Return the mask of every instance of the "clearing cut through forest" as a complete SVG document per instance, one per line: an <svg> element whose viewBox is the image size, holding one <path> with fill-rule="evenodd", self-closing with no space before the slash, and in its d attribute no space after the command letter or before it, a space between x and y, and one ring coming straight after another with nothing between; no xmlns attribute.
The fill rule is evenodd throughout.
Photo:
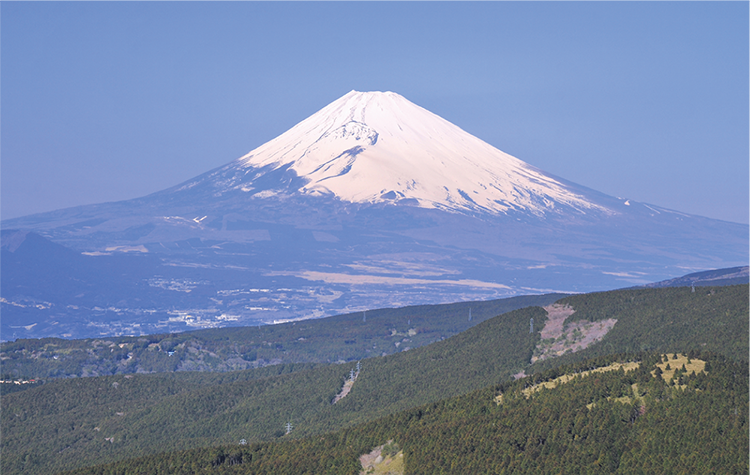
<svg viewBox="0 0 750 475"><path fill-rule="evenodd" d="M531 363L554 357L560 356L568 352L576 352L586 348L592 344L601 340L616 324L617 320L612 318L595 322L583 321L570 322L565 324L567 318L574 314L575 310L570 306L557 303L543 307L547 314L547 320L544 327L540 332L541 340L537 346L531 359Z"/></svg>

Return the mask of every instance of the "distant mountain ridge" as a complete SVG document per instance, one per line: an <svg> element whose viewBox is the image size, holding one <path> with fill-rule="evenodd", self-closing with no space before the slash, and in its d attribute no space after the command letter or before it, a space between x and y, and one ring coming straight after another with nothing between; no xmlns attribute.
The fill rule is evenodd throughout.
<svg viewBox="0 0 750 475"><path fill-rule="evenodd" d="M732 268L711 270L689 274L684 276L659 282L644 285L644 287L650 287L655 288L664 287L687 286L717 286L746 284L750 279L750 267L746 266Z"/></svg>
<svg viewBox="0 0 750 475"><path fill-rule="evenodd" d="M514 297L491 301L418 306L389 309L373 309L365 312L259 327L220 328L181 333L153 334L140 337L116 337L73 340L55 338L23 339L0 344L0 358L3 362L3 371L30 379L64 378L123 374L198 371L213 371L217 372L258 368L270 365L304 363L343 363L375 356L384 356L417 348L450 337L498 315L521 308L548 305L561 298L563 293Z"/></svg>
<svg viewBox="0 0 750 475"><path fill-rule="evenodd" d="M494 299L527 294L597 291L661 281L693 271L748 265L749 226L704 218L601 193L551 175L501 151L394 93L352 91L276 138L234 161L168 189L137 199L72 208L2 221L3 239L29 231L80 254L78 269L109 268L103 279L113 284L105 286L88 277L67 280L68 290L22 287L19 282L47 281L49 275L65 275L68 269L39 262L34 246L45 247L36 239L2 247L2 335L85 337L153 333L313 318L376 308ZM29 295L41 302L28 307Z"/></svg>

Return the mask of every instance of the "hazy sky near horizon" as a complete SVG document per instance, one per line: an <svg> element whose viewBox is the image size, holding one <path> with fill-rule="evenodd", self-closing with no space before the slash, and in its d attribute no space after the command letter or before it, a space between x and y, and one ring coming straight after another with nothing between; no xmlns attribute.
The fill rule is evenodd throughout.
<svg viewBox="0 0 750 475"><path fill-rule="evenodd" d="M748 67L748 2L329 2L1 2L0 7L1 178L3 219L78 205L135 198L170 187L237 158L278 135L351 90L392 90L500 149L550 173L607 194L728 221L748 223Z"/></svg>

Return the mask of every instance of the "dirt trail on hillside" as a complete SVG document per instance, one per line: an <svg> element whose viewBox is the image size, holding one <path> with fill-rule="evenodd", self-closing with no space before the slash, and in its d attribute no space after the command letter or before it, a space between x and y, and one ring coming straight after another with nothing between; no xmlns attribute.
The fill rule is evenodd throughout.
<svg viewBox="0 0 750 475"><path fill-rule="evenodd" d="M353 380L347 380L344 384L341 391L336 395L332 402L332 404L334 404L348 395L351 390L353 386L354 382Z"/></svg>

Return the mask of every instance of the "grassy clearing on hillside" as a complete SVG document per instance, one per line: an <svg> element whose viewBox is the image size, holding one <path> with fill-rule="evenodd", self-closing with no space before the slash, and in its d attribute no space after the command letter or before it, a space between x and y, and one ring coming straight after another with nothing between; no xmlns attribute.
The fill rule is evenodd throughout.
<svg viewBox="0 0 750 475"><path fill-rule="evenodd" d="M672 382L681 389L686 389L688 385L680 383L683 377L690 375L694 376L701 373L705 373L706 362L700 359L690 357L684 354L669 353L661 356L660 362L655 364L654 368L650 373L655 379L660 375L662 380L668 383ZM554 389L576 379L581 379L594 374L621 370L625 373L635 371L641 367L642 362L615 362L608 365L589 370L564 374L553 379L541 382L525 388L521 392L527 400L533 394L545 389ZM631 385L631 394L624 394L617 397L608 397L607 399L626 404L638 403L643 407L644 403L641 397L646 393L639 389L637 382ZM495 397L496 404L503 404L504 394L500 394ZM593 402L586 405L589 410L595 407L597 403Z"/></svg>
<svg viewBox="0 0 750 475"><path fill-rule="evenodd" d="M663 360L662 362L655 365L659 368L662 379L667 382L672 381L677 371L686 374L705 372L706 362L698 359L690 359L687 355L681 354L669 353L662 356ZM656 369L652 373L656 378Z"/></svg>
<svg viewBox="0 0 750 475"><path fill-rule="evenodd" d="M582 378L592 374L618 370L622 368L624 372L632 371L640 367L640 362L629 362L627 363L613 363L608 366L573 374L565 374L551 381L547 381L527 388L522 391L525 397L529 397L535 392L539 391L543 388L552 389L556 388L558 385L566 383L576 378Z"/></svg>
<svg viewBox="0 0 750 475"><path fill-rule="evenodd" d="M598 373L602 373L621 369L626 372L635 370L640 367L640 362L632 362L622 363L616 362L604 367L569 374L565 374L552 380L542 382L526 388L521 393L528 399L534 393L544 389L553 389L574 379L579 378L583 378L591 374ZM495 401L500 405L503 401L503 394L500 394L495 397Z"/></svg>

